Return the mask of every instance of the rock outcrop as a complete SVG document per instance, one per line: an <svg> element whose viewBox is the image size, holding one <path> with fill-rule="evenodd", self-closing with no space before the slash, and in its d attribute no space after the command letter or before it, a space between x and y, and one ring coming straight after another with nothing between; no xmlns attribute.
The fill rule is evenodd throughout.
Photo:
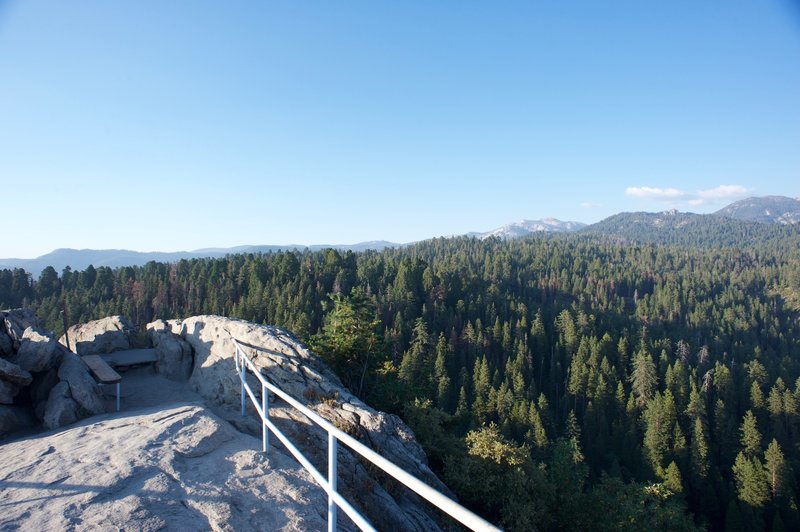
<svg viewBox="0 0 800 532"><path fill-rule="evenodd" d="M128 319L123 316L117 315L103 318L68 328L67 333L71 350L79 355L100 354L129 349L131 348L131 335L135 329ZM58 340L62 345L66 345L66 339L64 335Z"/></svg>
<svg viewBox="0 0 800 532"><path fill-rule="evenodd" d="M18 393L21 388L29 385L32 381L32 377L30 373L17 365L10 362L0 357L0 404L13 404L13 399Z"/></svg>
<svg viewBox="0 0 800 532"><path fill-rule="evenodd" d="M196 405L181 405L166 408L158 407L122 416L110 415L85 421L65 430L11 442L0 446L0 470L3 476L0 492L0 530L161 530L325 530L326 495L296 461L274 447L267 456L260 452L260 442L254 437L241 433L203 407Z"/></svg>
<svg viewBox="0 0 800 532"><path fill-rule="evenodd" d="M58 348L56 341L46 333L31 326L25 330L19 343L19 347L16 353L11 360L20 367L30 372L40 372L49 370L57 366L60 362L61 352Z"/></svg>
<svg viewBox="0 0 800 532"><path fill-rule="evenodd" d="M12 343L12 348L16 351L19 347L19 343L25 330L29 327L33 327L37 326L37 320L34 312L30 309L21 309L15 309L0 311L0 321L2 321L2 326L0 329L4 329L7 335L10 339Z"/></svg>
<svg viewBox="0 0 800 532"><path fill-rule="evenodd" d="M235 338L264 377L338 427L432 487L450 495L449 490L429 469L425 455L410 429L396 416L376 411L351 394L330 369L291 334L281 329L217 316L197 316L183 320L157 321L147 325L147 337L157 352L156 372L171 380L161 380L203 398L210 408L231 422L227 424L200 407L183 405L161 412L129 412L118 418L110 415L25 444L10 443L0 447L0 464L10 489L0 493L0 507L13 509L0 517L0 528L14 528L27 517L26 527L71 528L157 528L166 527L230 529L324 529L325 496L295 461L281 454L282 447L273 437L268 458L258 454L261 425L251 406L248 418L239 416L240 383L234 364ZM105 411L101 391L81 359L30 323L30 314L16 313L10 323L3 312L4 326L0 331L11 345L11 354L0 361L0 404L0 419L0 438L32 424L35 415L46 428L64 427ZM439 525L423 501L342 444L338 452L339 491L380 530L439 530ZM327 433L283 401L270 396L270 417L321 472L327 469ZM70 342L79 354L102 353L129 348L133 329L125 318L117 316L70 328ZM296 485L272 484L287 474ZM322 500L306 505L306 492ZM255 377L249 377L253 390L261 393ZM49 442L50 447L33 450L41 442ZM265 501L281 502L268 510ZM52 495L59 503L45 505ZM18 462L8 457L20 452Z"/></svg>
<svg viewBox="0 0 800 532"><path fill-rule="evenodd" d="M154 348L157 356L156 369L159 373L172 380L184 381L189 379L193 370L193 360L192 347L178 335L171 332L171 326L162 319L147 325L147 331L148 337Z"/></svg>
<svg viewBox="0 0 800 532"><path fill-rule="evenodd" d="M102 392L79 357L57 343L52 335L38 328L35 317L31 311L23 309L0 311L0 404L7 405L0 416L0 439L16 431L34 425L37 418L47 428L53 428L74 422L79 419L105 411Z"/></svg>
<svg viewBox="0 0 800 532"><path fill-rule="evenodd" d="M160 323L153 328L169 328L188 342L194 351L194 367L189 383L195 391L216 405L238 405L240 401L240 385L234 364L234 338L247 347L248 354L266 378L366 445L435 488L449 494L449 489L429 470L424 452L414 438L412 431L396 416L376 411L351 394L329 368L290 333L276 327L256 325L245 321L215 316L196 316L180 322ZM389 480L343 446L339 448L340 489L379 529L424 530L437 530L439 525L421 508L425 505L412 493ZM272 398L270 413L277 424L289 435L320 470L324 471L327 463L327 433L309 424L304 415ZM258 389L254 378L252 388Z"/></svg>

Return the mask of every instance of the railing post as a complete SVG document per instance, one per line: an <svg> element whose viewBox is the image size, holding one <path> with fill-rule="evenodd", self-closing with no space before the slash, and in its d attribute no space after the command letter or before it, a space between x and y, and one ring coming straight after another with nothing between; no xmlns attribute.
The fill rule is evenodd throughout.
<svg viewBox="0 0 800 532"><path fill-rule="evenodd" d="M246 408L245 397L245 385L246 371L244 359L244 353L237 347L237 353L239 353L242 358L240 360L240 369L241 391L241 415L244 416L246 415L245 406Z"/></svg>
<svg viewBox="0 0 800 532"><path fill-rule="evenodd" d="M333 433L329 432L328 435L328 482L331 491L336 491L337 487L337 452L338 442ZM328 532L335 532L337 523L337 507L333 497L329 495L328 500Z"/></svg>
<svg viewBox="0 0 800 532"><path fill-rule="evenodd" d="M268 451L269 437L268 428L265 421L268 417L268 398L266 386L262 383L261 391L262 395L262 411L264 415L264 419L262 419L262 452L267 453Z"/></svg>

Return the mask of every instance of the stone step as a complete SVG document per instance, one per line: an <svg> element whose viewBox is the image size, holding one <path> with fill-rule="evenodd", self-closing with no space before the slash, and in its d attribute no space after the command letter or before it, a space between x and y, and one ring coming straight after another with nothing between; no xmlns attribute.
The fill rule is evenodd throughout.
<svg viewBox="0 0 800 532"><path fill-rule="evenodd" d="M119 351L101 355L101 358L112 367L123 367L149 363L153 363L157 361L156 350L152 348L148 349L134 349Z"/></svg>

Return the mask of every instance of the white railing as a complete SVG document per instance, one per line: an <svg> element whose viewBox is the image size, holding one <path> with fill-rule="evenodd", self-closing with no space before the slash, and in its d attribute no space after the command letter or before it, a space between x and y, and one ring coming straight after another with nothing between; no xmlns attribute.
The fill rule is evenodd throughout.
<svg viewBox="0 0 800 532"><path fill-rule="evenodd" d="M258 369L245 353L239 342L233 339L236 349L235 361L237 373L241 382L241 412L244 417L246 406L246 394L251 401L262 421L262 452L268 452L269 430L274 434L326 492L328 496L328 532L336 531L337 507L342 509L345 513L361 530L374 531L374 527L337 492L337 455L338 441L342 443L375 465L442 511L469 528L478 531L495 531L499 529L438 491L429 486L361 443L332 424L273 384L266 381ZM268 391L272 392L305 415L328 433L328 479L324 477L296 447L269 419ZM247 382L248 369L257 378L261 385L261 399L257 398Z"/></svg>

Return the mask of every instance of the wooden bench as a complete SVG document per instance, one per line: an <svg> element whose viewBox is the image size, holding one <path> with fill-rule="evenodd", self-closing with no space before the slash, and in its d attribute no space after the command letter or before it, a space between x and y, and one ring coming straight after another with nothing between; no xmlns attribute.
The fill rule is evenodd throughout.
<svg viewBox="0 0 800 532"><path fill-rule="evenodd" d="M96 381L102 384L116 384L116 410L120 412L120 402L121 376L98 355L85 355L81 357L91 371Z"/></svg>

